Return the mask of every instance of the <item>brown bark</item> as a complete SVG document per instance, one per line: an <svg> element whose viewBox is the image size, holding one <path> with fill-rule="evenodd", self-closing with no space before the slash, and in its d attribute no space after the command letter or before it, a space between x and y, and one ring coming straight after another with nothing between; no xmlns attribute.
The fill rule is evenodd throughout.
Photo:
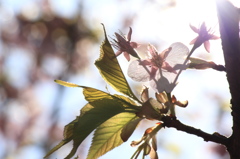
<svg viewBox="0 0 240 159"><path fill-rule="evenodd" d="M228 145L228 141L229 139L224 136L219 134L220 133L216 133L210 134L205 132L201 130L184 124L180 122L180 121L173 117L167 116L166 116L161 119L164 123L164 126L171 128L176 128L177 130L185 132L203 138L203 140L207 142L209 141L217 143L224 145Z"/></svg>
<svg viewBox="0 0 240 159"><path fill-rule="evenodd" d="M240 159L240 50L239 27L239 9L233 6L229 1L225 0L216 0L218 16L222 43L222 47L224 55L227 78L231 95L231 105L233 121L232 131L232 135L230 136L228 144L226 146L229 153L232 159Z"/></svg>

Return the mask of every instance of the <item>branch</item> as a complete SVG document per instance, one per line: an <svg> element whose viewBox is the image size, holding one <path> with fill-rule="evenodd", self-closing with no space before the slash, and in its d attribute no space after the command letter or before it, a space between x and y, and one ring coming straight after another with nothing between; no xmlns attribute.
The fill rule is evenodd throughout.
<svg viewBox="0 0 240 159"><path fill-rule="evenodd" d="M195 135L204 139L204 141L210 141L221 144L227 146L228 144L228 138L224 136L219 134L219 133L208 134L208 133L202 131L202 130L194 128L194 127L189 126L182 123L178 120L175 118L168 116L166 116L162 118L163 123L164 121L164 126L169 127L176 128L176 129L190 134Z"/></svg>

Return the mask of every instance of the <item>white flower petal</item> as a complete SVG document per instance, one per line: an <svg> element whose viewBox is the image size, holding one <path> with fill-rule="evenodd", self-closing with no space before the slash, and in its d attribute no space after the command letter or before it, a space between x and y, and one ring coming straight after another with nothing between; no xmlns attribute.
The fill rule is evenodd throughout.
<svg viewBox="0 0 240 159"><path fill-rule="evenodd" d="M189 51L188 47L183 44L179 42L175 42L177 43L173 43L170 47L172 48L165 60L168 64L176 70L182 69L186 69L187 67L187 65L183 65L183 62L184 64L186 58L189 53Z"/></svg>
<svg viewBox="0 0 240 159"><path fill-rule="evenodd" d="M174 88L177 84L177 79L178 75L180 72L180 70L183 70L187 68L186 58L189 53L189 49L183 44L179 42L175 43L174 43L170 46L171 50L167 56L165 60L165 62L170 66L168 67L172 67L174 71L164 70L166 69L160 68L156 71L155 77L153 74L152 77L153 79L150 78L151 67L148 65L144 66L139 63L144 61L142 60L136 60L131 62L128 69L128 76L134 80L139 82L143 82L150 81L150 85L155 91L160 93L164 91L170 93Z"/></svg>
<svg viewBox="0 0 240 159"><path fill-rule="evenodd" d="M172 82L177 81L175 80L177 76L177 74L175 73L166 71L162 71L162 73L163 77L167 78L169 82L170 83L174 83ZM157 79L160 79L160 75L161 74L156 74L159 75L159 78Z"/></svg>
<svg viewBox="0 0 240 159"><path fill-rule="evenodd" d="M129 65L128 70L128 76L135 81L140 82L145 82L150 80L150 74L151 68L148 66L144 66L140 64L141 60L136 60L132 61Z"/></svg>

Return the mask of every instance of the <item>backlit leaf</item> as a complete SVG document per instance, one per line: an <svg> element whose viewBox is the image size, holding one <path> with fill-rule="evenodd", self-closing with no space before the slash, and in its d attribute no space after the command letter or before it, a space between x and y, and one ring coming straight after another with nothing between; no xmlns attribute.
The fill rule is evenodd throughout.
<svg viewBox="0 0 240 159"><path fill-rule="evenodd" d="M73 147L71 151L66 158L67 159L71 158L76 152L79 146L86 137L94 130L106 121L111 118L118 114L128 111L133 112L127 114L132 114L125 118L123 116L122 119L119 118L120 123L123 123L122 128L124 125L124 121L127 120L131 120L135 115L135 111L136 113L137 109L131 109L133 105L127 101L123 100L129 98L118 96L114 96L104 92L88 87L84 87L85 98L90 102L84 106L81 110L81 114L73 121L67 125L65 126L64 133L64 139L60 143L47 153L46 157L48 156L70 141L73 140ZM99 94L103 94L100 97ZM113 118L114 120L112 121L118 120ZM119 137L120 139L120 135L119 133ZM127 106L130 105L132 106Z"/></svg>
<svg viewBox="0 0 240 159"><path fill-rule="evenodd" d="M70 141L73 140L73 147L71 151L65 159L69 159L74 156L78 148L78 147L87 136L95 129L100 125L110 118L124 111L124 107L118 104L115 100L107 99L102 99L92 102L91 104L87 104L83 109L85 110L83 115L81 115L77 118L75 124L74 122L74 127L66 127L69 129L73 129L71 130L66 130L63 132L68 132L67 141L66 141L65 137L63 141L62 141L55 147L51 150L49 152L45 157L49 156L52 153Z"/></svg>
<svg viewBox="0 0 240 159"><path fill-rule="evenodd" d="M101 75L102 75L103 79L117 91L135 99L136 100L138 100L134 95L132 92L131 88L130 88L122 71L116 57L114 52L107 38L106 32L104 27L104 29L105 39L100 48L100 57L95 62L95 64L99 70Z"/></svg>
<svg viewBox="0 0 240 159"><path fill-rule="evenodd" d="M136 128L139 123L143 118L135 117L135 118L125 125L122 130L121 134L121 138L125 143L128 139L132 134Z"/></svg>
<svg viewBox="0 0 240 159"><path fill-rule="evenodd" d="M55 82L61 85L68 87L78 87L83 88L83 93L85 97L85 98L88 102L92 102L99 99L106 98L111 98L111 95L107 93L97 89L89 87L83 86L68 82L60 80L55 80Z"/></svg>
<svg viewBox="0 0 240 159"><path fill-rule="evenodd" d="M60 80L55 80L53 81L61 85L68 87L83 87L76 84L64 81Z"/></svg>
<svg viewBox="0 0 240 159"><path fill-rule="evenodd" d="M44 158L48 157L50 155L57 150L69 142L73 139L73 132L75 131L73 131L75 123L77 123L78 116L77 118L68 124L64 127L64 134L63 132L64 139L57 145L53 148L46 154ZM88 105L89 104L85 105L88 106Z"/></svg>
<svg viewBox="0 0 240 159"><path fill-rule="evenodd" d="M52 153L56 151L63 146L69 142L70 140L69 141L63 140L62 141L48 152L44 157L45 158L49 157Z"/></svg>
<svg viewBox="0 0 240 159"><path fill-rule="evenodd" d="M101 99L105 98L112 99L112 95L110 94L97 89L89 87L84 87L83 92L84 95L86 100L89 102L91 102Z"/></svg>
<svg viewBox="0 0 240 159"><path fill-rule="evenodd" d="M127 109L130 111L132 110L132 111L136 112L140 111L141 107L137 105L137 103L129 98L125 96L119 95L115 95L117 94L113 95L113 97L118 99L117 101Z"/></svg>
<svg viewBox="0 0 240 159"><path fill-rule="evenodd" d="M122 144L123 142L120 136L121 133L124 126L128 123L136 118L136 115L132 113L130 113L124 112L126 113L121 113L111 118L98 127L95 132L89 152L87 159L95 159L103 155L114 148Z"/></svg>

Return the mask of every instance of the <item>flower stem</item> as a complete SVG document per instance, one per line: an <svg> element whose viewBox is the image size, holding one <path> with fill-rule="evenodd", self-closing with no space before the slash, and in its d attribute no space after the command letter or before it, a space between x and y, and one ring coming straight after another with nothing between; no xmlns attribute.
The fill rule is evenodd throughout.
<svg viewBox="0 0 240 159"><path fill-rule="evenodd" d="M193 46L185 61L184 63L185 65L192 54L198 47L199 46L194 45Z"/></svg>
<svg viewBox="0 0 240 159"><path fill-rule="evenodd" d="M137 149L130 159L136 159L139 155L141 151L138 150L140 149Z"/></svg>
<svg viewBox="0 0 240 159"><path fill-rule="evenodd" d="M186 65L189 59L192 54L192 53L199 47L195 45L194 44L190 52L186 58L183 64L184 65ZM176 83L179 76L183 70L181 69L180 69L176 77L173 82L174 83Z"/></svg>
<svg viewBox="0 0 240 159"><path fill-rule="evenodd" d="M170 103L170 113L172 116L176 116L175 110L175 106L172 102L171 93L167 93L168 100Z"/></svg>

